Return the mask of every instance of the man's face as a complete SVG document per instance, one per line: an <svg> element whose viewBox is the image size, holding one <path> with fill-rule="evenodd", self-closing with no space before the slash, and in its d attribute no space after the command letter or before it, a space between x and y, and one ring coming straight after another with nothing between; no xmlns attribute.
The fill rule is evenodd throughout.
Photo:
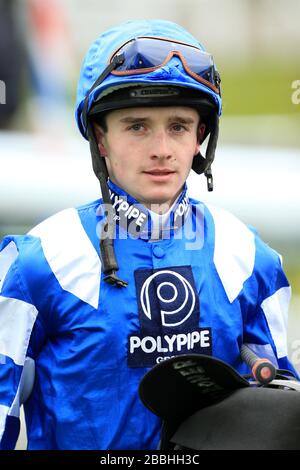
<svg viewBox="0 0 300 470"><path fill-rule="evenodd" d="M95 125L97 141L101 155L105 158L110 179L116 184L148 208L155 210L153 206L162 205L166 208L172 204L180 193L190 171L194 155L199 151L199 143L206 127L199 123L199 114L192 108L180 106L172 106L170 107L150 107L122 109L110 112L106 117L107 132L103 131L100 126Z"/></svg>

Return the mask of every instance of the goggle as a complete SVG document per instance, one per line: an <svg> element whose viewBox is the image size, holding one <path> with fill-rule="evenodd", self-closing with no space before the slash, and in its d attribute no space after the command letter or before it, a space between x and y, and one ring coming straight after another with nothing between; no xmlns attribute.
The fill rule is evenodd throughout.
<svg viewBox="0 0 300 470"><path fill-rule="evenodd" d="M122 76L147 73L151 72L165 65L175 56L179 57L186 72L197 81L205 85L211 89L216 93L220 94L220 77L215 67L212 55L205 52L198 48L184 43L169 39L146 37L141 37L129 41L121 46L118 50L113 53L110 59L110 64L116 64L111 72L114 75Z"/></svg>

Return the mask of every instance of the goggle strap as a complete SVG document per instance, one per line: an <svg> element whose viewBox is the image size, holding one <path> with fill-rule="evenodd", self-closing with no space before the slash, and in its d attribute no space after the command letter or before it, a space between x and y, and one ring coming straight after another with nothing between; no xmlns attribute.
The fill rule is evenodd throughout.
<svg viewBox="0 0 300 470"><path fill-rule="evenodd" d="M89 126L87 125L88 117L87 118L88 111L89 97L92 91L105 80L105 79L117 66L121 65L124 61L124 56L122 53L115 56L110 64L106 67L102 73L96 80L90 89L86 96L83 107L82 114L84 123L84 127L86 128Z"/></svg>

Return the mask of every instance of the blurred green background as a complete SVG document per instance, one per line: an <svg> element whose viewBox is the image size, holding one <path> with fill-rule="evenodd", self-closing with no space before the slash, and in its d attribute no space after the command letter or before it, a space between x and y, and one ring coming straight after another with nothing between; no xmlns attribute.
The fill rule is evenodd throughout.
<svg viewBox="0 0 300 470"><path fill-rule="evenodd" d="M224 89L224 114L229 115L262 115L267 114L288 115L299 118L299 108L293 104L291 98L292 90L291 85L296 78L300 77L300 56L297 62L293 61L286 64L271 61L267 56L264 60L260 59L254 62L250 61L242 67L229 68L227 63L221 64L222 76L222 85ZM299 131L295 137L295 139L299 139ZM299 140L292 141L292 145L296 141L299 145Z"/></svg>

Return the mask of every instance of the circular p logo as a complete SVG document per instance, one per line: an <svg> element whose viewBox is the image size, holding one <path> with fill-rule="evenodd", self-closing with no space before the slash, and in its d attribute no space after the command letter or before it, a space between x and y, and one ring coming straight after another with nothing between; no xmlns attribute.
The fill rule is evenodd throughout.
<svg viewBox="0 0 300 470"><path fill-rule="evenodd" d="M190 283L180 274L174 271L168 270L161 270L148 277L142 286L140 294L140 300L143 312L147 318L151 320L155 309L159 306L159 311L162 325L168 327L173 327L183 324L190 316L194 309L196 301L195 293Z"/></svg>

